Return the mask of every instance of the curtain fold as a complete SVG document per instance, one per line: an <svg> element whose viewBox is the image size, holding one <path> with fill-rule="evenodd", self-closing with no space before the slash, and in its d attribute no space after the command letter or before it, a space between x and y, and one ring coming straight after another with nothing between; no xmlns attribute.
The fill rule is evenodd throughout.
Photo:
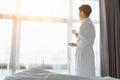
<svg viewBox="0 0 120 80"><path fill-rule="evenodd" d="M105 0L100 0L100 31L101 29L100 33L101 31L100 38L100 52L101 56L100 54L101 58L101 72L102 76L106 76L109 75L109 69L108 64L109 66L108 55L108 40L107 33L107 29L106 25L107 27L106 22L106 13L105 4Z"/></svg>
<svg viewBox="0 0 120 80"><path fill-rule="evenodd" d="M120 1L118 0L100 0L100 24L101 28L100 26L101 30L101 51L100 49L101 53L101 72L102 76L109 76L117 78L120 78Z"/></svg>

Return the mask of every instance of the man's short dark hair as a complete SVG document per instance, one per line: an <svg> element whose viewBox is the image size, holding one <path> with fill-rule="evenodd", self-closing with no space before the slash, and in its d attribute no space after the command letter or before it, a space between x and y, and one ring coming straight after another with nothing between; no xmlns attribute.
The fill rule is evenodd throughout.
<svg viewBox="0 0 120 80"><path fill-rule="evenodd" d="M79 7L80 12L81 11L83 11L86 16L89 17L92 11L91 7L89 5L85 5L85 4Z"/></svg>

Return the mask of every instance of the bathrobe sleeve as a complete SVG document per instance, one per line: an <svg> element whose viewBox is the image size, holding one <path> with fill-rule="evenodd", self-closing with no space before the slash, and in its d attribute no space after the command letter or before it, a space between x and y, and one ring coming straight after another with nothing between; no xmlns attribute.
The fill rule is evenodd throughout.
<svg viewBox="0 0 120 80"><path fill-rule="evenodd" d="M89 31L90 31L88 27L87 28L88 25L83 23L80 28L79 33L77 44L77 47L81 49L85 47L87 44L88 46L88 42L89 43L87 39L89 38Z"/></svg>

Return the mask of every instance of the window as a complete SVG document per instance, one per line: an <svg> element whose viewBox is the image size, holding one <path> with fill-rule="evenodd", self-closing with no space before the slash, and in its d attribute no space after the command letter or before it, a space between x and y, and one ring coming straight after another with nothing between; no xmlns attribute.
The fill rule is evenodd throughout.
<svg viewBox="0 0 120 80"><path fill-rule="evenodd" d="M2 55L0 59L3 60L3 63L7 63L7 65L10 64L12 72L13 73L19 72L25 70L23 69L28 69L34 67L34 65L40 66L41 65L47 65L50 69L55 71L58 69L67 71L67 45L68 27L69 7L69 0L0 0L0 19L2 19L0 22L2 26L4 24L5 27L1 27L5 30L5 28L7 32L4 34L1 32L2 34L1 39L2 37L4 42L3 44L1 40L0 43L0 49L2 49L1 52ZM6 41L4 39L9 40L5 42ZM4 46L1 45L5 44L4 45ZM8 69L6 68L5 68L6 70ZM13 27L13 32L12 30ZM2 53L4 52L5 54ZM10 55L5 55L8 54ZM8 26L9 24L9 28ZM8 33L9 31L9 35ZM4 47L5 45L5 49ZM12 57L12 61L11 59Z"/></svg>
<svg viewBox="0 0 120 80"><path fill-rule="evenodd" d="M79 31L79 27L81 23L82 22L79 22L78 12L78 8L81 4L86 3L84 4L89 4L92 6L93 10L91 17L96 27L96 31L99 32L99 3L98 1L78 0L67 0L0 0L0 51L0 76L5 76L2 74L7 74L9 68L9 64L10 64L15 67L10 68L13 74L14 73L19 72L23 70L32 68L33 67L41 66L52 71L60 73L66 73L69 69L68 68L72 66L74 70L74 65L73 67L74 61L75 49L73 49L72 54L69 54L70 50L68 46L69 41L75 41L77 41L76 40L70 32L73 29ZM96 56L100 55L99 54L99 36L97 36L96 39L95 44L95 48ZM98 62L99 65L99 59L100 58L96 57L96 63ZM3 64L7 65L5 66L5 71L3 68ZM70 35L74 38L71 40ZM15 58L11 60L11 64L10 61L10 58ZM72 60L72 65L70 66L71 62ZM9 56L11 55L16 55L14 56ZM15 61L14 59L19 59ZM97 67L97 71L99 67L100 66ZM99 35L99 33L96 34ZM18 65L18 67L15 66ZM56 71L59 70L61 71Z"/></svg>
<svg viewBox="0 0 120 80"><path fill-rule="evenodd" d="M96 76L100 76L100 24L98 23L94 23L95 28L96 32L96 36L93 48L94 48L95 58L95 64L96 72Z"/></svg>
<svg viewBox="0 0 120 80"><path fill-rule="evenodd" d="M65 23L57 23L43 22L27 21L22 21L21 26L20 49L20 63L27 65L25 66L29 68L32 66L33 68L33 66L48 65L53 68L57 65L59 65L59 67L66 66L67 66L67 24Z"/></svg>
<svg viewBox="0 0 120 80"><path fill-rule="evenodd" d="M7 14L15 14L16 12L16 1L18 0L0 0L0 13Z"/></svg>
<svg viewBox="0 0 120 80"><path fill-rule="evenodd" d="M45 17L51 17L64 18L68 18L68 13L69 15L68 11L69 13L69 0L21 0L21 14L24 15L40 16Z"/></svg>
<svg viewBox="0 0 120 80"><path fill-rule="evenodd" d="M10 59L11 47L12 32L12 20L0 19L0 78L1 80L5 77L3 76L9 75L7 74L8 70L5 69L8 69Z"/></svg>

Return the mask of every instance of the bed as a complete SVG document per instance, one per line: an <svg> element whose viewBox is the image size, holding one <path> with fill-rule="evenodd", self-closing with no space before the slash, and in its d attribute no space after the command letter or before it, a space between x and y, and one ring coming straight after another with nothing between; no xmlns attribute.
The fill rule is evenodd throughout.
<svg viewBox="0 0 120 80"><path fill-rule="evenodd" d="M39 68L35 68L33 69L27 70L16 74L11 76L6 77L4 80L120 80L120 79L117 79L109 77L102 77L88 78L75 76L69 75L58 74L47 71Z"/></svg>

